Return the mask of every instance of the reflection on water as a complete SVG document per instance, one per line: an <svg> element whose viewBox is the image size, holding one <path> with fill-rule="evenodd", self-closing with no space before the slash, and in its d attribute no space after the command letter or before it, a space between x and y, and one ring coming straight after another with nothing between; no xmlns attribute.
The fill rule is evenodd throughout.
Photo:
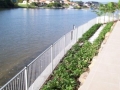
<svg viewBox="0 0 120 90"><path fill-rule="evenodd" d="M72 30L73 26L74 25L78 26L82 24L95 17L97 16L89 10L75 10L57 9L10 9L6 10L1 10L0 13L0 58L0 86L20 70L37 56L49 46L53 43L63 35L67 33L68 31Z"/></svg>

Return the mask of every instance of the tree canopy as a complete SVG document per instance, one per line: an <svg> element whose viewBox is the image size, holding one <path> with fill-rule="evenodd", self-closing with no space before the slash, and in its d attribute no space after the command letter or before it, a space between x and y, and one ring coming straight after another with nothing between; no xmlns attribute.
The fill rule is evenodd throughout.
<svg viewBox="0 0 120 90"><path fill-rule="evenodd" d="M14 7L14 4L10 1L12 0L1 0L0 3L0 8L7 8Z"/></svg>

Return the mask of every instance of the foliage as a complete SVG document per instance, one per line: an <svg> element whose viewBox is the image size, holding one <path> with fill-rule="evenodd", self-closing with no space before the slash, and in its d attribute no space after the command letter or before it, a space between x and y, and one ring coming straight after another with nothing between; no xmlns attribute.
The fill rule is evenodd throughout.
<svg viewBox="0 0 120 90"><path fill-rule="evenodd" d="M101 32L97 39L93 42L95 43L93 43L95 48L98 49L99 49L101 44L105 37L105 34L110 31L110 29L113 24L113 22L111 22L107 24Z"/></svg>
<svg viewBox="0 0 120 90"><path fill-rule="evenodd" d="M119 11L118 13L120 13L120 4L120 0L118 0L118 3L117 8ZM119 19L120 21L120 16L118 17Z"/></svg>
<svg viewBox="0 0 120 90"><path fill-rule="evenodd" d="M82 35L82 38L79 39L79 42L82 42L89 39L96 31L97 29L98 31L98 28L102 25L100 24L96 24L90 28L87 32Z"/></svg>
<svg viewBox="0 0 120 90"><path fill-rule="evenodd" d="M42 88L41 90L77 90L78 85L77 80L77 79L81 73L82 74L85 70L86 71L92 59L96 54L98 50L98 49L100 46L100 45L104 39L105 38L105 34L109 31L112 29L110 29L113 24L113 22L110 23L109 22L101 32L97 38L92 45L90 42L86 41L83 42L85 43L81 46L77 43L68 51L62 62L58 65L57 69L53 72L52 77ZM91 31L87 32L88 33Z"/></svg>
<svg viewBox="0 0 120 90"><path fill-rule="evenodd" d="M110 2L106 4L100 4L98 9L96 10L95 11L98 16L104 15L104 24L105 22L105 15L108 15L109 17L109 22L110 20L110 15L113 14L113 21L114 19L114 12L118 9L119 9L120 2L117 3L117 4L113 2Z"/></svg>
<svg viewBox="0 0 120 90"><path fill-rule="evenodd" d="M31 5L29 6L37 6L37 3L33 2L29 4Z"/></svg>
<svg viewBox="0 0 120 90"><path fill-rule="evenodd" d="M93 11L99 16L101 16L103 14L102 11L98 10Z"/></svg>
<svg viewBox="0 0 120 90"><path fill-rule="evenodd" d="M1 0L0 3L0 8L7 8L14 7L14 4L10 1L12 0Z"/></svg>
<svg viewBox="0 0 120 90"><path fill-rule="evenodd" d="M51 3L49 4L45 5L48 7L53 7L53 3Z"/></svg>
<svg viewBox="0 0 120 90"><path fill-rule="evenodd" d="M18 3L17 6L23 8L27 8L28 6L28 4Z"/></svg>
<svg viewBox="0 0 120 90"><path fill-rule="evenodd" d="M79 6L75 6L74 9L81 9L81 7Z"/></svg>
<svg viewBox="0 0 120 90"><path fill-rule="evenodd" d="M63 60L58 66L57 68L53 73L51 80L50 80L45 84L41 90L75 90L78 86L77 79L81 73L82 75L82 73L87 70L88 66L89 65L91 60L95 54L96 50L93 45L89 42L88 41L84 41L84 42L83 46L80 46L79 43L77 43L70 49L72 50L69 50ZM86 33L91 33L92 35L92 29L89 29L89 32L86 32L85 36L86 35L88 34ZM84 40L88 39L90 36L85 39L82 40ZM98 24L96 25L100 25L102 24ZM84 34L83 37L85 37ZM95 24L94 26L96 26ZM97 27L96 29L98 29Z"/></svg>
<svg viewBox="0 0 120 90"><path fill-rule="evenodd" d="M18 0L18 3L23 3L24 0Z"/></svg>
<svg viewBox="0 0 120 90"><path fill-rule="evenodd" d="M23 8L33 8L37 7L37 4L34 2L33 2L29 4L28 3L24 4L22 3L18 3L17 6Z"/></svg>
<svg viewBox="0 0 120 90"><path fill-rule="evenodd" d="M53 5L53 6L58 7L62 7L62 4L57 2L56 1Z"/></svg>
<svg viewBox="0 0 120 90"><path fill-rule="evenodd" d="M108 6L108 10L110 13L114 13L115 11L115 4L112 2L110 2L106 5Z"/></svg>
<svg viewBox="0 0 120 90"><path fill-rule="evenodd" d="M56 7L62 7L62 4L57 2L55 2L53 3L47 4L47 7L51 7L49 8Z"/></svg>
<svg viewBox="0 0 120 90"><path fill-rule="evenodd" d="M63 62L59 64L57 69L54 71L52 77L53 77L46 85L45 84L41 90L75 90L77 86L77 82L76 80L79 76L81 74L88 68L88 63L89 65L90 61L94 55L94 50L95 50L91 43L87 41L86 41L83 46L83 47L80 48L80 47L77 43L74 47L74 48L69 51L69 55L68 53L67 55L63 60ZM78 51L75 51L76 50Z"/></svg>

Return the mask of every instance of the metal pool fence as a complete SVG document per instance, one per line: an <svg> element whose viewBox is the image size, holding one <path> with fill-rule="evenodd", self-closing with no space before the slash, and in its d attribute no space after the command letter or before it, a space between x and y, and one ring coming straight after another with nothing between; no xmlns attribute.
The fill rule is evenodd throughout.
<svg viewBox="0 0 120 90"><path fill-rule="evenodd" d="M82 37L82 34L86 32L90 27L97 23L97 19L96 18L92 20L91 20L84 24L78 27L77 27L73 30L69 32L62 37L52 45L48 48L35 59L28 65L23 69L7 83L3 86L0 89L1 90L39 90L41 87L45 82L48 78L57 65L64 56L69 49L77 42L80 37Z"/></svg>

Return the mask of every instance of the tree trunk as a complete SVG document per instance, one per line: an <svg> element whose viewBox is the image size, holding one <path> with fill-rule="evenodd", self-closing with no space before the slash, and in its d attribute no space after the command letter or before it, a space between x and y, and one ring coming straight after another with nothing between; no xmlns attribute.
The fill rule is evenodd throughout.
<svg viewBox="0 0 120 90"><path fill-rule="evenodd" d="M113 23L114 21L114 12L113 14Z"/></svg>
<svg viewBox="0 0 120 90"><path fill-rule="evenodd" d="M119 16L120 10L118 13L118 19L120 22L120 14Z"/></svg>
<svg viewBox="0 0 120 90"><path fill-rule="evenodd" d="M111 17L109 13L109 23L110 21L110 17Z"/></svg>
<svg viewBox="0 0 120 90"><path fill-rule="evenodd" d="M99 23L100 23L102 22L99 22L100 20L100 16L98 16L98 22Z"/></svg>
<svg viewBox="0 0 120 90"><path fill-rule="evenodd" d="M105 13L104 15L104 24L105 22Z"/></svg>

